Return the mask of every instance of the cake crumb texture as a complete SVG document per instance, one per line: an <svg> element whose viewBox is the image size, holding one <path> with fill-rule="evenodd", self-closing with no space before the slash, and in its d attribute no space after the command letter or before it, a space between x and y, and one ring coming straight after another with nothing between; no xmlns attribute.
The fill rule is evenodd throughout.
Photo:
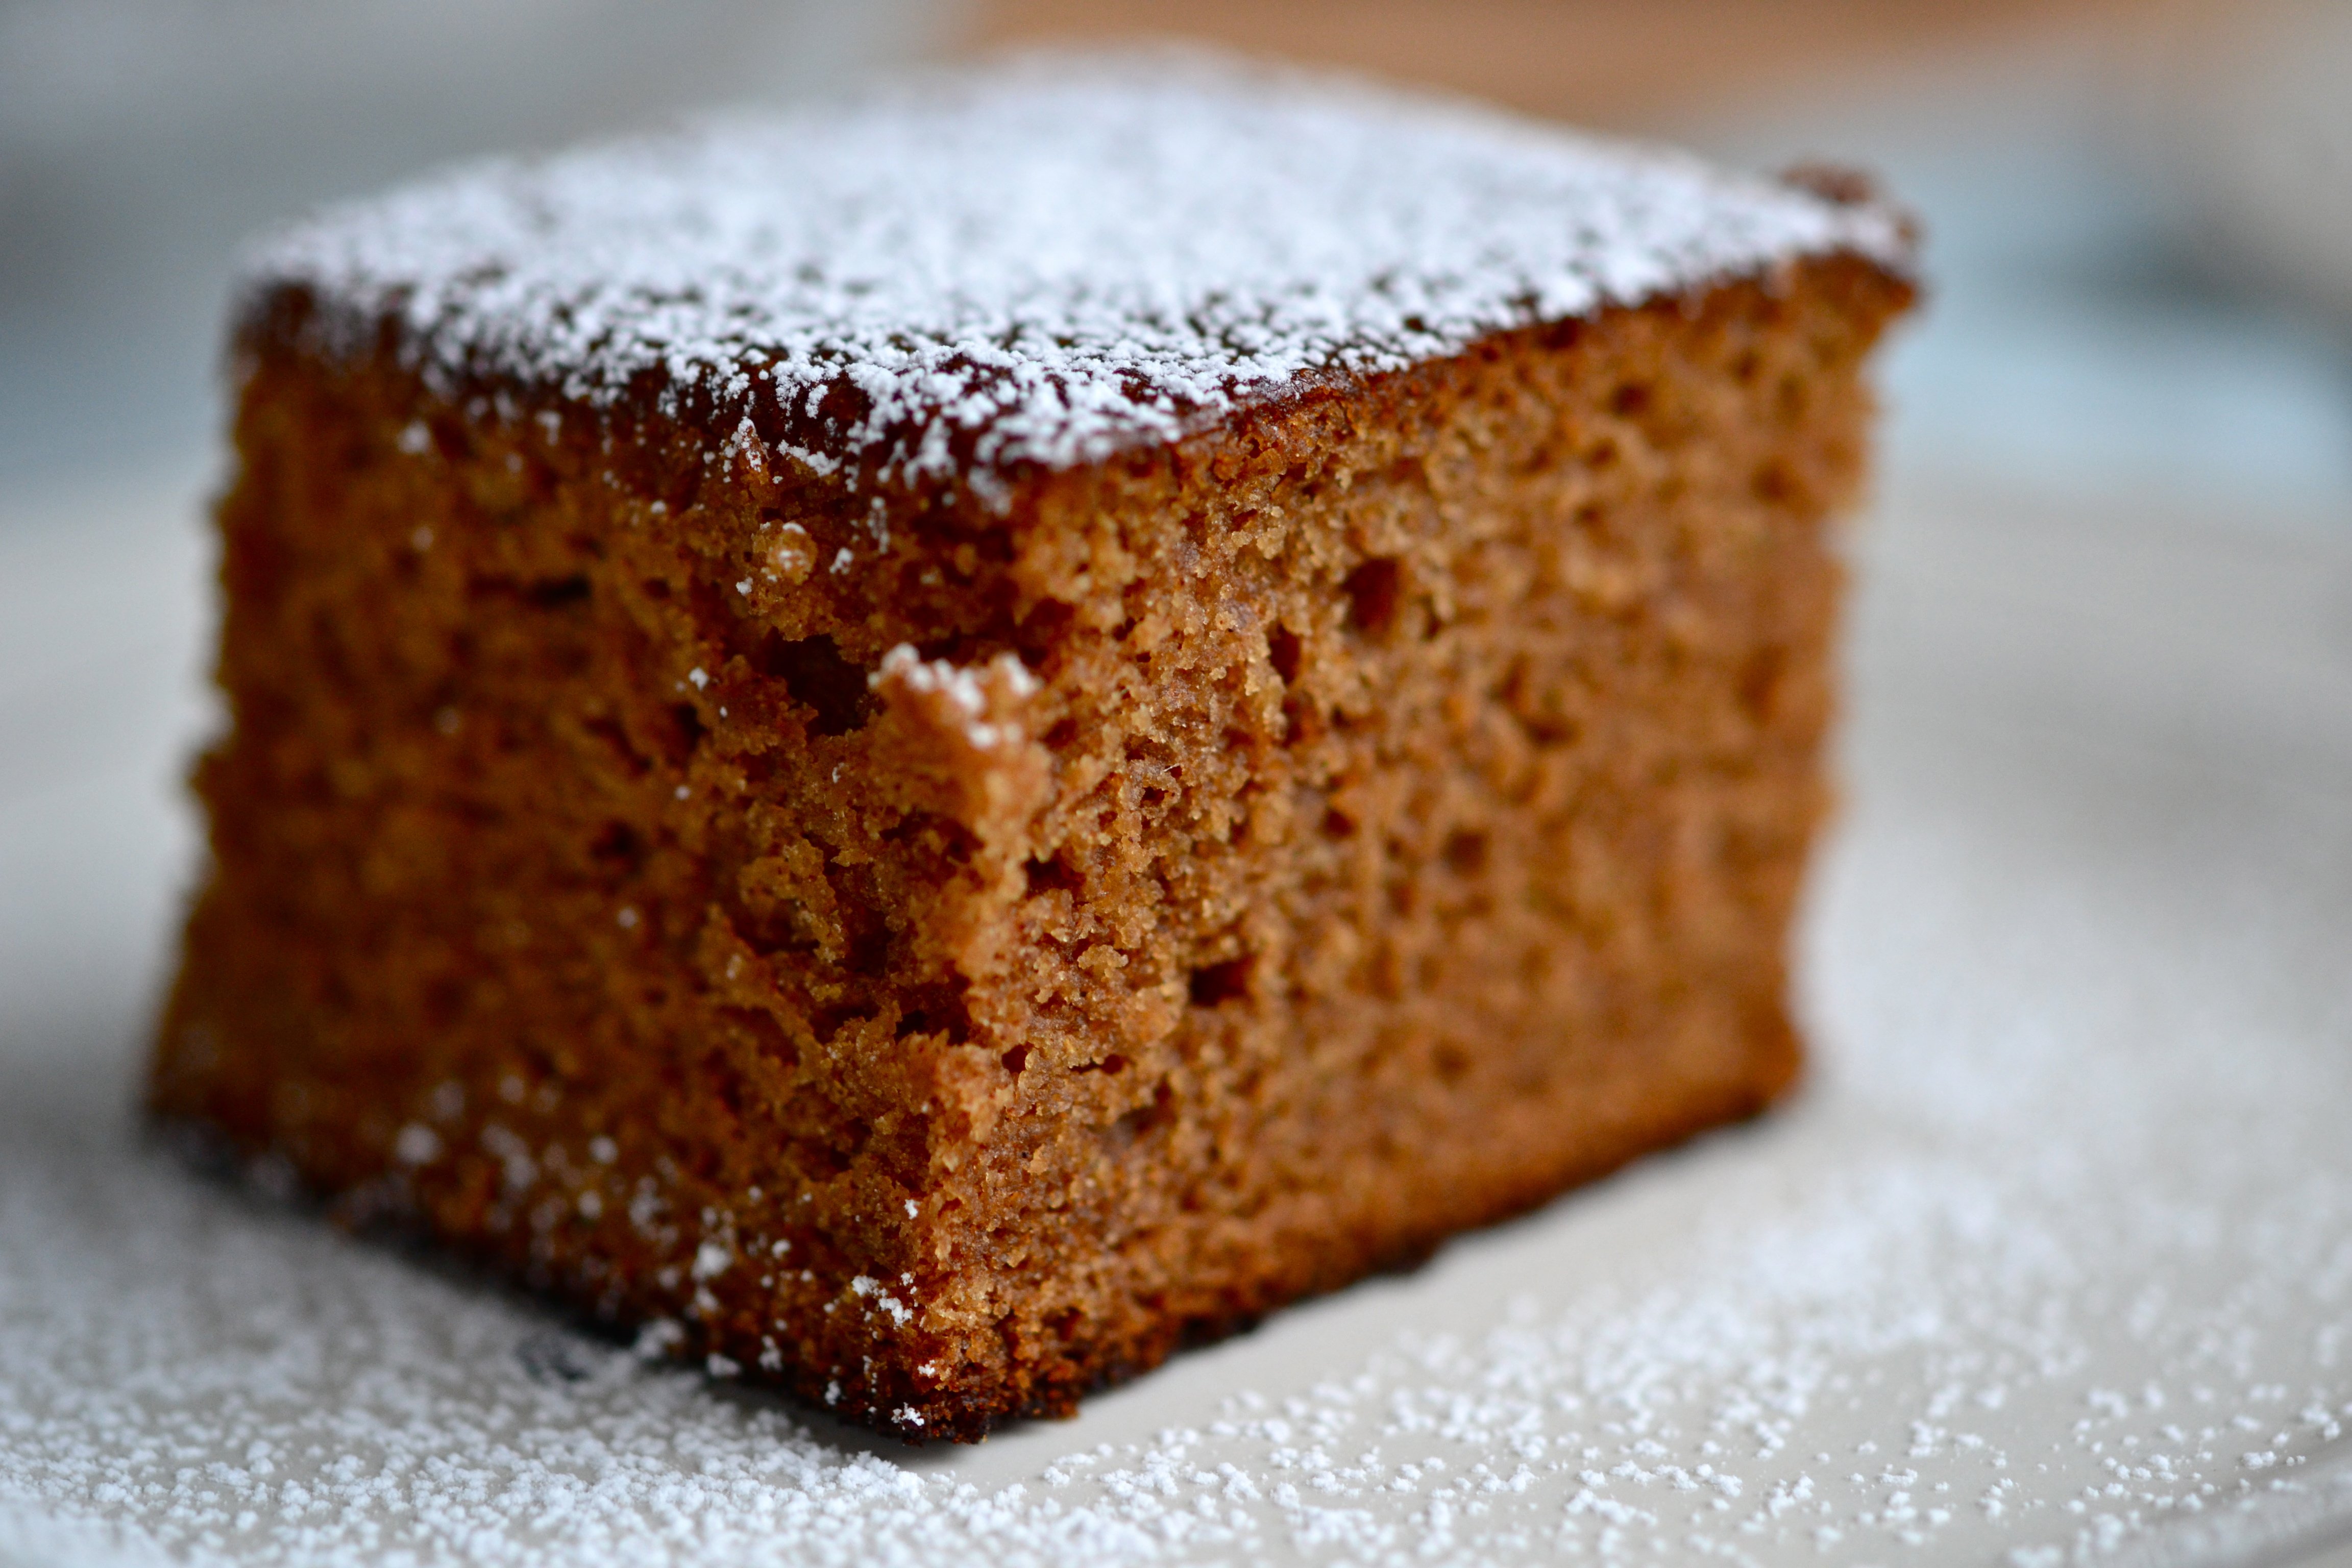
<svg viewBox="0 0 2352 1568"><path fill-rule="evenodd" d="M2293 1560L2347 1504L2352 1399L2352 1152L2341 955L2352 933L2352 645L2334 637L2352 552L2326 540L2261 551L2218 529L2151 559L2144 511L2063 496L1983 504L1932 489L1905 495L1870 546L1846 756L1851 800L1807 899L1801 988L1816 1065L1795 1113L1675 1155L1442 1256L1426 1273L1294 1312L1084 1413L968 1447L897 1451L802 1409L565 1329L530 1303L219 1190L123 1144L113 1030L12 1040L0 1155L0 1551L34 1563L512 1565L1328 1563L1478 1564L1634 1563L1711 1552L1770 1564ZM151 740L71 809L20 821L5 886L18 921L71 919L94 965L142 973L143 912L89 877L109 841L159 842L170 821L139 784L166 752ZM94 531L103 547L53 567L21 551L19 590L105 566L111 603L152 627L184 626L198 550L137 518ZM2179 766L2185 733L2242 764L2241 787ZM2182 647L2179 606L2207 602L2218 641ZM158 649L143 681L176 690L179 658ZM91 1006L87 968L58 984ZM2282 690L2286 657L2312 677Z"/></svg>

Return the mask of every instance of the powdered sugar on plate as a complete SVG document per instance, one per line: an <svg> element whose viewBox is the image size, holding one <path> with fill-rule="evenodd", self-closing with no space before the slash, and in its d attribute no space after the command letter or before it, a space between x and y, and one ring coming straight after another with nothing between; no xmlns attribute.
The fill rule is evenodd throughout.
<svg viewBox="0 0 2352 1568"><path fill-rule="evenodd" d="M320 341L348 353L372 349L387 317L417 365L446 386L469 372L601 407L635 393L695 407L713 430L732 432L747 412L782 449L819 470L967 479L986 489L1014 465L1068 467L1178 434L1311 375L1377 373L1453 352L1496 330L1566 319L1838 249L1903 266L1909 247L1894 213L1720 174L1675 153L1602 142L1458 105L1173 55L1024 59L772 119L742 119L548 160L479 164L321 216L268 242L247 268L248 310L288 284L316 295Z"/></svg>
<svg viewBox="0 0 2352 1568"><path fill-rule="evenodd" d="M974 1448L911 1449L578 1332L528 1303L191 1178L90 1106L131 1095L131 1055L30 1041L12 993L0 1096L0 1559L315 1563L1604 1563L1709 1558L1756 1563L2232 1563L2277 1546L2280 1521L2344 1519L2352 1409L2352 997L2342 959L2352 938L2352 554L2238 538L2170 536L2144 516L2117 531L2003 499L1936 511L1899 503L1866 566L1846 817L1816 888L1803 985L1819 1051L1812 1081L1788 1110L1448 1248L1423 1273L1353 1288L1091 1401L1076 1422L1032 1424ZM152 799L105 784L79 793L82 816L0 817L0 894L53 925ZM109 601L127 612L195 592L196 571L146 587L130 553ZM141 986L157 958L124 950L86 969ZM58 834L86 847L45 873Z"/></svg>

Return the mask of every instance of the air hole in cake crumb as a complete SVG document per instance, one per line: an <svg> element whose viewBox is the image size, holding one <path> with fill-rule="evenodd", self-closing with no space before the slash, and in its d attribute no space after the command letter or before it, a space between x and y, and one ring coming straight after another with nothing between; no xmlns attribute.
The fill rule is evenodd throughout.
<svg viewBox="0 0 2352 1568"><path fill-rule="evenodd" d="M1653 390L1647 384L1629 383L1618 387L1612 397L1611 407L1619 417L1636 418L1647 411L1653 402Z"/></svg>
<svg viewBox="0 0 2352 1568"><path fill-rule="evenodd" d="M1205 966L1193 972L1189 982L1189 999L1194 1006L1213 1007L1231 1001L1245 1000L1250 996L1255 960L1253 954Z"/></svg>
<svg viewBox="0 0 2352 1568"><path fill-rule="evenodd" d="M1539 750L1563 745L1574 740L1578 732L1577 727L1566 720L1541 714L1515 716L1534 746Z"/></svg>
<svg viewBox="0 0 2352 1568"><path fill-rule="evenodd" d="M1787 469L1777 462L1769 462L1759 468L1751 479L1751 490L1756 499L1769 505L1783 505L1794 495L1796 487Z"/></svg>
<svg viewBox="0 0 2352 1568"><path fill-rule="evenodd" d="M1778 650L1767 648L1754 655L1745 664L1740 673L1738 686L1739 700L1746 711L1759 721L1769 721L1772 714L1782 681L1784 659Z"/></svg>
<svg viewBox="0 0 2352 1568"><path fill-rule="evenodd" d="M979 845L976 837L969 828L945 815L925 811L910 812L879 836L887 843L915 846L956 866L968 865Z"/></svg>
<svg viewBox="0 0 2352 1568"><path fill-rule="evenodd" d="M1620 455L1616 442L1610 440L1602 440L1595 445L1586 458L1586 466L1595 471L1605 470L1614 466Z"/></svg>
<svg viewBox="0 0 2352 1568"><path fill-rule="evenodd" d="M789 1136L783 1142L783 1159L790 1168L811 1183L821 1183L837 1177L848 1169L863 1148L864 1140L852 1130L845 1130L845 1142L840 1143L820 1135Z"/></svg>
<svg viewBox="0 0 2352 1568"><path fill-rule="evenodd" d="M738 1033L740 1039L757 1056L786 1072L799 1066L799 1051L782 1027L771 1014L761 1008L720 1008L719 1016Z"/></svg>
<svg viewBox="0 0 2352 1568"><path fill-rule="evenodd" d="M428 983L424 991L422 1010L429 1028L438 1031L451 1028L464 1011L467 990L461 981L443 977Z"/></svg>
<svg viewBox="0 0 2352 1568"><path fill-rule="evenodd" d="M1467 877L1477 875L1485 869L1488 853L1488 840L1483 833L1458 832L1450 836L1445 842L1443 852L1446 863L1456 874Z"/></svg>
<svg viewBox="0 0 2352 1568"><path fill-rule="evenodd" d="M1030 1054L1030 1047L1024 1045L1013 1047L1003 1053L1001 1060L1008 1073L1017 1078L1024 1070Z"/></svg>
<svg viewBox="0 0 2352 1568"><path fill-rule="evenodd" d="M672 713L679 733L682 752L690 756L698 747L707 731L697 710L691 703L679 703L673 706Z"/></svg>
<svg viewBox="0 0 2352 1568"><path fill-rule="evenodd" d="M623 822L608 822L591 843L590 856L601 865L634 871L642 862L644 852L642 841L635 830Z"/></svg>
<svg viewBox="0 0 2352 1568"><path fill-rule="evenodd" d="M1433 1050L1431 1058L1433 1070L1441 1081L1450 1086L1459 1083L1471 1071L1470 1057L1458 1046L1451 1042L1440 1042Z"/></svg>
<svg viewBox="0 0 2352 1568"><path fill-rule="evenodd" d="M1076 741L1080 728L1075 720L1065 718L1048 728L1041 738L1044 745L1050 751L1058 754L1067 751Z"/></svg>
<svg viewBox="0 0 2352 1568"><path fill-rule="evenodd" d="M1128 1111L1111 1122L1105 1130L1103 1136L1105 1142L1114 1153L1125 1153L1142 1139L1171 1119L1173 1096L1169 1085L1164 1080L1156 1087L1151 1100Z"/></svg>
<svg viewBox="0 0 2352 1568"><path fill-rule="evenodd" d="M596 715L581 720L581 731L604 742L612 757L631 778L641 778L652 769L654 763L636 750L623 726L615 720L608 716Z"/></svg>
<svg viewBox="0 0 2352 1568"><path fill-rule="evenodd" d="M869 977L878 976L888 971L892 944L891 933L885 929L858 933L849 941L846 955L847 967L855 973Z"/></svg>
<svg viewBox="0 0 2352 1568"><path fill-rule="evenodd" d="M750 662L763 675L781 680L795 702L814 713L814 733L827 736L844 734L863 727L874 706L866 669L845 658L832 637L821 635L793 641L767 631L751 652Z"/></svg>
<svg viewBox="0 0 2352 1568"><path fill-rule="evenodd" d="M923 1003L902 1013L896 1027L896 1037L907 1038L920 1035L941 1035L950 1044L961 1044L969 1038L971 1031L970 1016L961 998L951 995L927 999Z"/></svg>
<svg viewBox="0 0 2352 1568"><path fill-rule="evenodd" d="M1315 729L1311 705L1301 699L1294 697L1284 703L1283 710L1283 727L1280 743L1286 747L1294 747L1307 741Z"/></svg>
<svg viewBox="0 0 2352 1568"><path fill-rule="evenodd" d="M1269 659L1277 676L1287 685L1296 684L1299 673L1302 647L1300 637L1286 626L1277 623L1268 635Z"/></svg>
<svg viewBox="0 0 2352 1568"><path fill-rule="evenodd" d="M1112 1053L1098 1063L1082 1065L1072 1070L1080 1074L1097 1072L1107 1075L1115 1076L1124 1071L1129 1065L1129 1060L1121 1054Z"/></svg>
<svg viewBox="0 0 2352 1568"><path fill-rule="evenodd" d="M1060 890L1076 895L1083 889L1083 876L1057 856L1049 859L1031 859L1026 864L1026 882L1028 894L1033 897L1050 891Z"/></svg>
<svg viewBox="0 0 2352 1568"><path fill-rule="evenodd" d="M1399 606L1402 571L1396 559L1374 558L1361 563L1347 576L1342 586L1350 605L1348 618L1349 627L1370 637L1384 636L1394 625Z"/></svg>
<svg viewBox="0 0 2352 1568"><path fill-rule="evenodd" d="M1049 599L1038 602L1022 618L1014 638L1014 650L1032 671L1039 671L1060 646L1076 613L1073 605L1061 601Z"/></svg>
<svg viewBox="0 0 2352 1568"><path fill-rule="evenodd" d="M592 589L588 577L583 574L561 578L539 581L530 584L524 594L530 604L542 608L560 608L583 602L591 596Z"/></svg>
<svg viewBox="0 0 2352 1568"><path fill-rule="evenodd" d="M831 1006L820 1005L811 1009L809 1015L809 1033L819 1042L844 1040L877 1015L871 1005L839 1005Z"/></svg>

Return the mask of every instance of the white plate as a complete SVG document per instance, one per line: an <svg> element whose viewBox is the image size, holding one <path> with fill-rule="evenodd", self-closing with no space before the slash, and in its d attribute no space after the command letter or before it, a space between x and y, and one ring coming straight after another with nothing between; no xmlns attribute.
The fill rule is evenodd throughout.
<svg viewBox="0 0 2352 1568"><path fill-rule="evenodd" d="M2352 1511L2337 1476L2352 1392L2352 551L1928 489L1897 497L1863 540L1846 815L1821 866L1804 938L1803 994L1818 1050L1810 1086L1790 1108L1451 1247L1421 1274L1362 1285L1093 1401L1079 1418L918 1454L572 1334L528 1305L205 1185L133 1143L125 1106L191 834L169 803L172 754L205 721L192 679L203 556L178 491L57 500L58 523L0 533L0 1551L27 1562L188 1556L245 1562L1516 1562L1716 1557L1766 1563L2222 1561L2315 1542Z"/></svg>

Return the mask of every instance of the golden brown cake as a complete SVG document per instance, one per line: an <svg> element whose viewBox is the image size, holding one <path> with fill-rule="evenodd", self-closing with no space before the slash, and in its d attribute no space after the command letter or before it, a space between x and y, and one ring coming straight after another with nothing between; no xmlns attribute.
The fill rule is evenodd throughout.
<svg viewBox="0 0 2352 1568"><path fill-rule="evenodd" d="M793 116L450 175L307 222L257 254L236 331L237 477L221 506L228 731L198 769L213 847L152 1079L157 1113L293 1173L353 1221L402 1223L656 1342L908 1437L971 1437L1101 1385L1773 1100L1800 1062L1784 1001L1789 918L1818 819L1838 570L1824 523L1856 490L1868 416L1864 354L1910 295L1900 223L1865 199L1727 177L1680 158L1346 86L1169 59L1004 65Z"/></svg>

